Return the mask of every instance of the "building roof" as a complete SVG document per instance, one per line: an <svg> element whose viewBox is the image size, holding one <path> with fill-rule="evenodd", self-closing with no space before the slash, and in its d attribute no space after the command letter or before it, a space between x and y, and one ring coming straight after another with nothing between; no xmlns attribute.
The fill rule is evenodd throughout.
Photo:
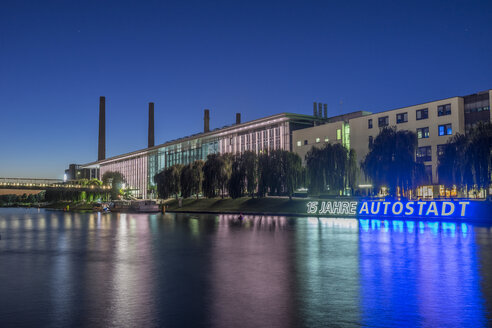
<svg viewBox="0 0 492 328"><path fill-rule="evenodd" d="M250 129L252 124L253 125L267 124L273 120L272 124L277 121L293 120L300 119L298 120L321 121L322 119L311 115L288 113L280 113L278 114L272 115L243 123L224 126L220 128L216 128L208 132L201 132L176 139L171 140L155 146L145 148L115 156L107 158L103 160L91 162L81 166L86 168L108 162L136 156L141 154L142 155L160 148L165 147L199 138L204 138L218 136L229 133L234 130Z"/></svg>

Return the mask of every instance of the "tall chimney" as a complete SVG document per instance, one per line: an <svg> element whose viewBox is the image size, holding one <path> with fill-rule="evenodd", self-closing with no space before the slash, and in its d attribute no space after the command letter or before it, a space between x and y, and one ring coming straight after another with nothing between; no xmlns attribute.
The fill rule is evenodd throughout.
<svg viewBox="0 0 492 328"><path fill-rule="evenodd" d="M101 95L99 105L99 131L98 150L98 161L106 159L105 158L105 97Z"/></svg>
<svg viewBox="0 0 492 328"><path fill-rule="evenodd" d="M236 113L236 124L240 124L241 122L241 113Z"/></svg>
<svg viewBox="0 0 492 328"><path fill-rule="evenodd" d="M318 103L318 114L319 118L322 118L322 103Z"/></svg>
<svg viewBox="0 0 492 328"><path fill-rule="evenodd" d="M209 109L205 109L204 112L204 131L205 133L210 131L209 125L210 117L209 113Z"/></svg>
<svg viewBox="0 0 492 328"><path fill-rule="evenodd" d="M149 148L154 146L155 145L154 126L154 104L153 102L149 102L149 112L148 131L148 146Z"/></svg>
<svg viewBox="0 0 492 328"><path fill-rule="evenodd" d="M315 116L316 118L317 114L317 103L315 102L313 102L313 116Z"/></svg>
<svg viewBox="0 0 492 328"><path fill-rule="evenodd" d="M327 119L327 104L324 104L324 118Z"/></svg>

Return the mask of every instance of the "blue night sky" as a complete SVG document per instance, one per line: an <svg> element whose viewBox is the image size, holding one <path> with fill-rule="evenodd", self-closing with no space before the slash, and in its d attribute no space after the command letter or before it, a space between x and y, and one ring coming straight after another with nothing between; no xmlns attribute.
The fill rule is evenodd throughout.
<svg viewBox="0 0 492 328"><path fill-rule="evenodd" d="M358 110L380 111L453 96L460 96L492 88L492 1L456 1L156 1L43 1L1 0L0 8L0 177L32 177L61 178L68 163L87 163L97 159L98 104L100 96L106 96L107 157L147 147L147 102L155 101L156 143L203 131L203 108L211 108L211 129L235 122L235 112L241 112L244 121L282 112L312 113L312 101L328 103L329 116Z"/></svg>

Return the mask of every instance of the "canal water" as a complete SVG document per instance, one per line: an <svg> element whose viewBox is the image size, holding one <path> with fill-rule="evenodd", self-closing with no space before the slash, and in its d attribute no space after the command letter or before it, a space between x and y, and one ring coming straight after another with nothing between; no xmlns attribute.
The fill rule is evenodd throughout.
<svg viewBox="0 0 492 328"><path fill-rule="evenodd" d="M470 223L420 221L400 221L246 216L243 220L227 215L143 214L85 214L27 209L0 209L0 327L369 327L482 327L492 325L492 227Z"/></svg>

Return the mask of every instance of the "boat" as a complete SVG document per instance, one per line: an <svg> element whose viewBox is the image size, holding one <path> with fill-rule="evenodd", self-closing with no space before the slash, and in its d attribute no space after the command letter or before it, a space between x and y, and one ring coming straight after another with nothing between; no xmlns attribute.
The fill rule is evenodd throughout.
<svg viewBox="0 0 492 328"><path fill-rule="evenodd" d="M106 203L97 203L93 206L93 210L97 212L108 212L109 210L109 205Z"/></svg>

